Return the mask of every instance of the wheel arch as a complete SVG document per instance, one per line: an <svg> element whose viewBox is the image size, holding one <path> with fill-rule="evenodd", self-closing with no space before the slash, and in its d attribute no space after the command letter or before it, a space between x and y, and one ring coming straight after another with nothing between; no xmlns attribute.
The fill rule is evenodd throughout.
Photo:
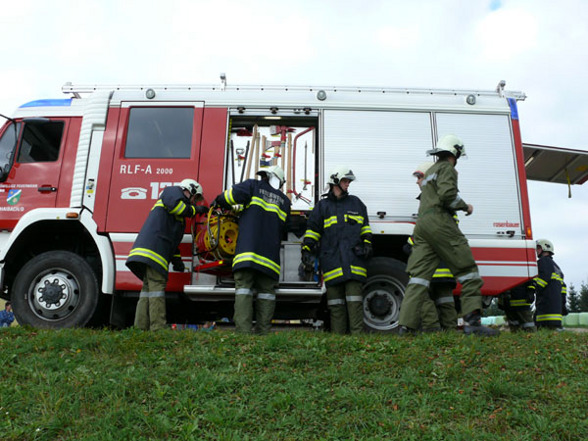
<svg viewBox="0 0 588 441"><path fill-rule="evenodd" d="M39 254L49 251L71 251L86 260L95 273L102 293L112 294L114 290L114 258L112 248L109 239L96 233L96 225L88 211L82 211L77 218L67 218L68 213L78 213L74 210L66 210L45 209L25 214L2 249L4 256L2 256L3 266L3 285L10 294L17 273L26 263Z"/></svg>

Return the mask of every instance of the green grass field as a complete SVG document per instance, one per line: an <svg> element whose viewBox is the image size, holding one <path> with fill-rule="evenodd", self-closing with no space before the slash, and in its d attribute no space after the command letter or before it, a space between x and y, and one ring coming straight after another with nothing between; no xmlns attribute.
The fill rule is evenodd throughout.
<svg viewBox="0 0 588 441"><path fill-rule="evenodd" d="M0 330L0 438L6 440L402 440L582 440L588 438L588 333L562 332L541 332L533 334L503 334L497 338L481 339L456 333L432 334L403 338L390 335L339 336L313 331L278 332L264 337L238 335L225 329L212 332L172 331L159 332L92 330L39 331L21 327Z"/></svg>

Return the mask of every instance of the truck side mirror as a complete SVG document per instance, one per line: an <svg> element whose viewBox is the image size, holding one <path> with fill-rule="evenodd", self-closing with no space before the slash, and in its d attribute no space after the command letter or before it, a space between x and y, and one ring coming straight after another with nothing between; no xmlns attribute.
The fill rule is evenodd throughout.
<svg viewBox="0 0 588 441"><path fill-rule="evenodd" d="M10 164L5 164L4 166L0 167L0 182L5 182L8 177L8 176L10 169Z"/></svg>

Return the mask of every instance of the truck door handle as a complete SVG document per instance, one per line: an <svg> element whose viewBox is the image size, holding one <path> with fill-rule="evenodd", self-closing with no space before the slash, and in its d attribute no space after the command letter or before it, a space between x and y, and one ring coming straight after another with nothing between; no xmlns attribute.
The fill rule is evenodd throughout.
<svg viewBox="0 0 588 441"><path fill-rule="evenodd" d="M57 191L57 187L52 186L48 185L43 185L45 186L39 186L38 189L39 192L53 192Z"/></svg>

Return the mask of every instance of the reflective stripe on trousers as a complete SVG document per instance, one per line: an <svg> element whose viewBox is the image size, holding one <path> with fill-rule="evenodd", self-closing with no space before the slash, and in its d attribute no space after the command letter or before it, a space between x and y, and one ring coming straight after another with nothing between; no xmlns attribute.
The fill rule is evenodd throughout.
<svg viewBox="0 0 588 441"><path fill-rule="evenodd" d="M165 292L162 291L150 292L141 291L140 294L140 298L150 298L165 297Z"/></svg>

